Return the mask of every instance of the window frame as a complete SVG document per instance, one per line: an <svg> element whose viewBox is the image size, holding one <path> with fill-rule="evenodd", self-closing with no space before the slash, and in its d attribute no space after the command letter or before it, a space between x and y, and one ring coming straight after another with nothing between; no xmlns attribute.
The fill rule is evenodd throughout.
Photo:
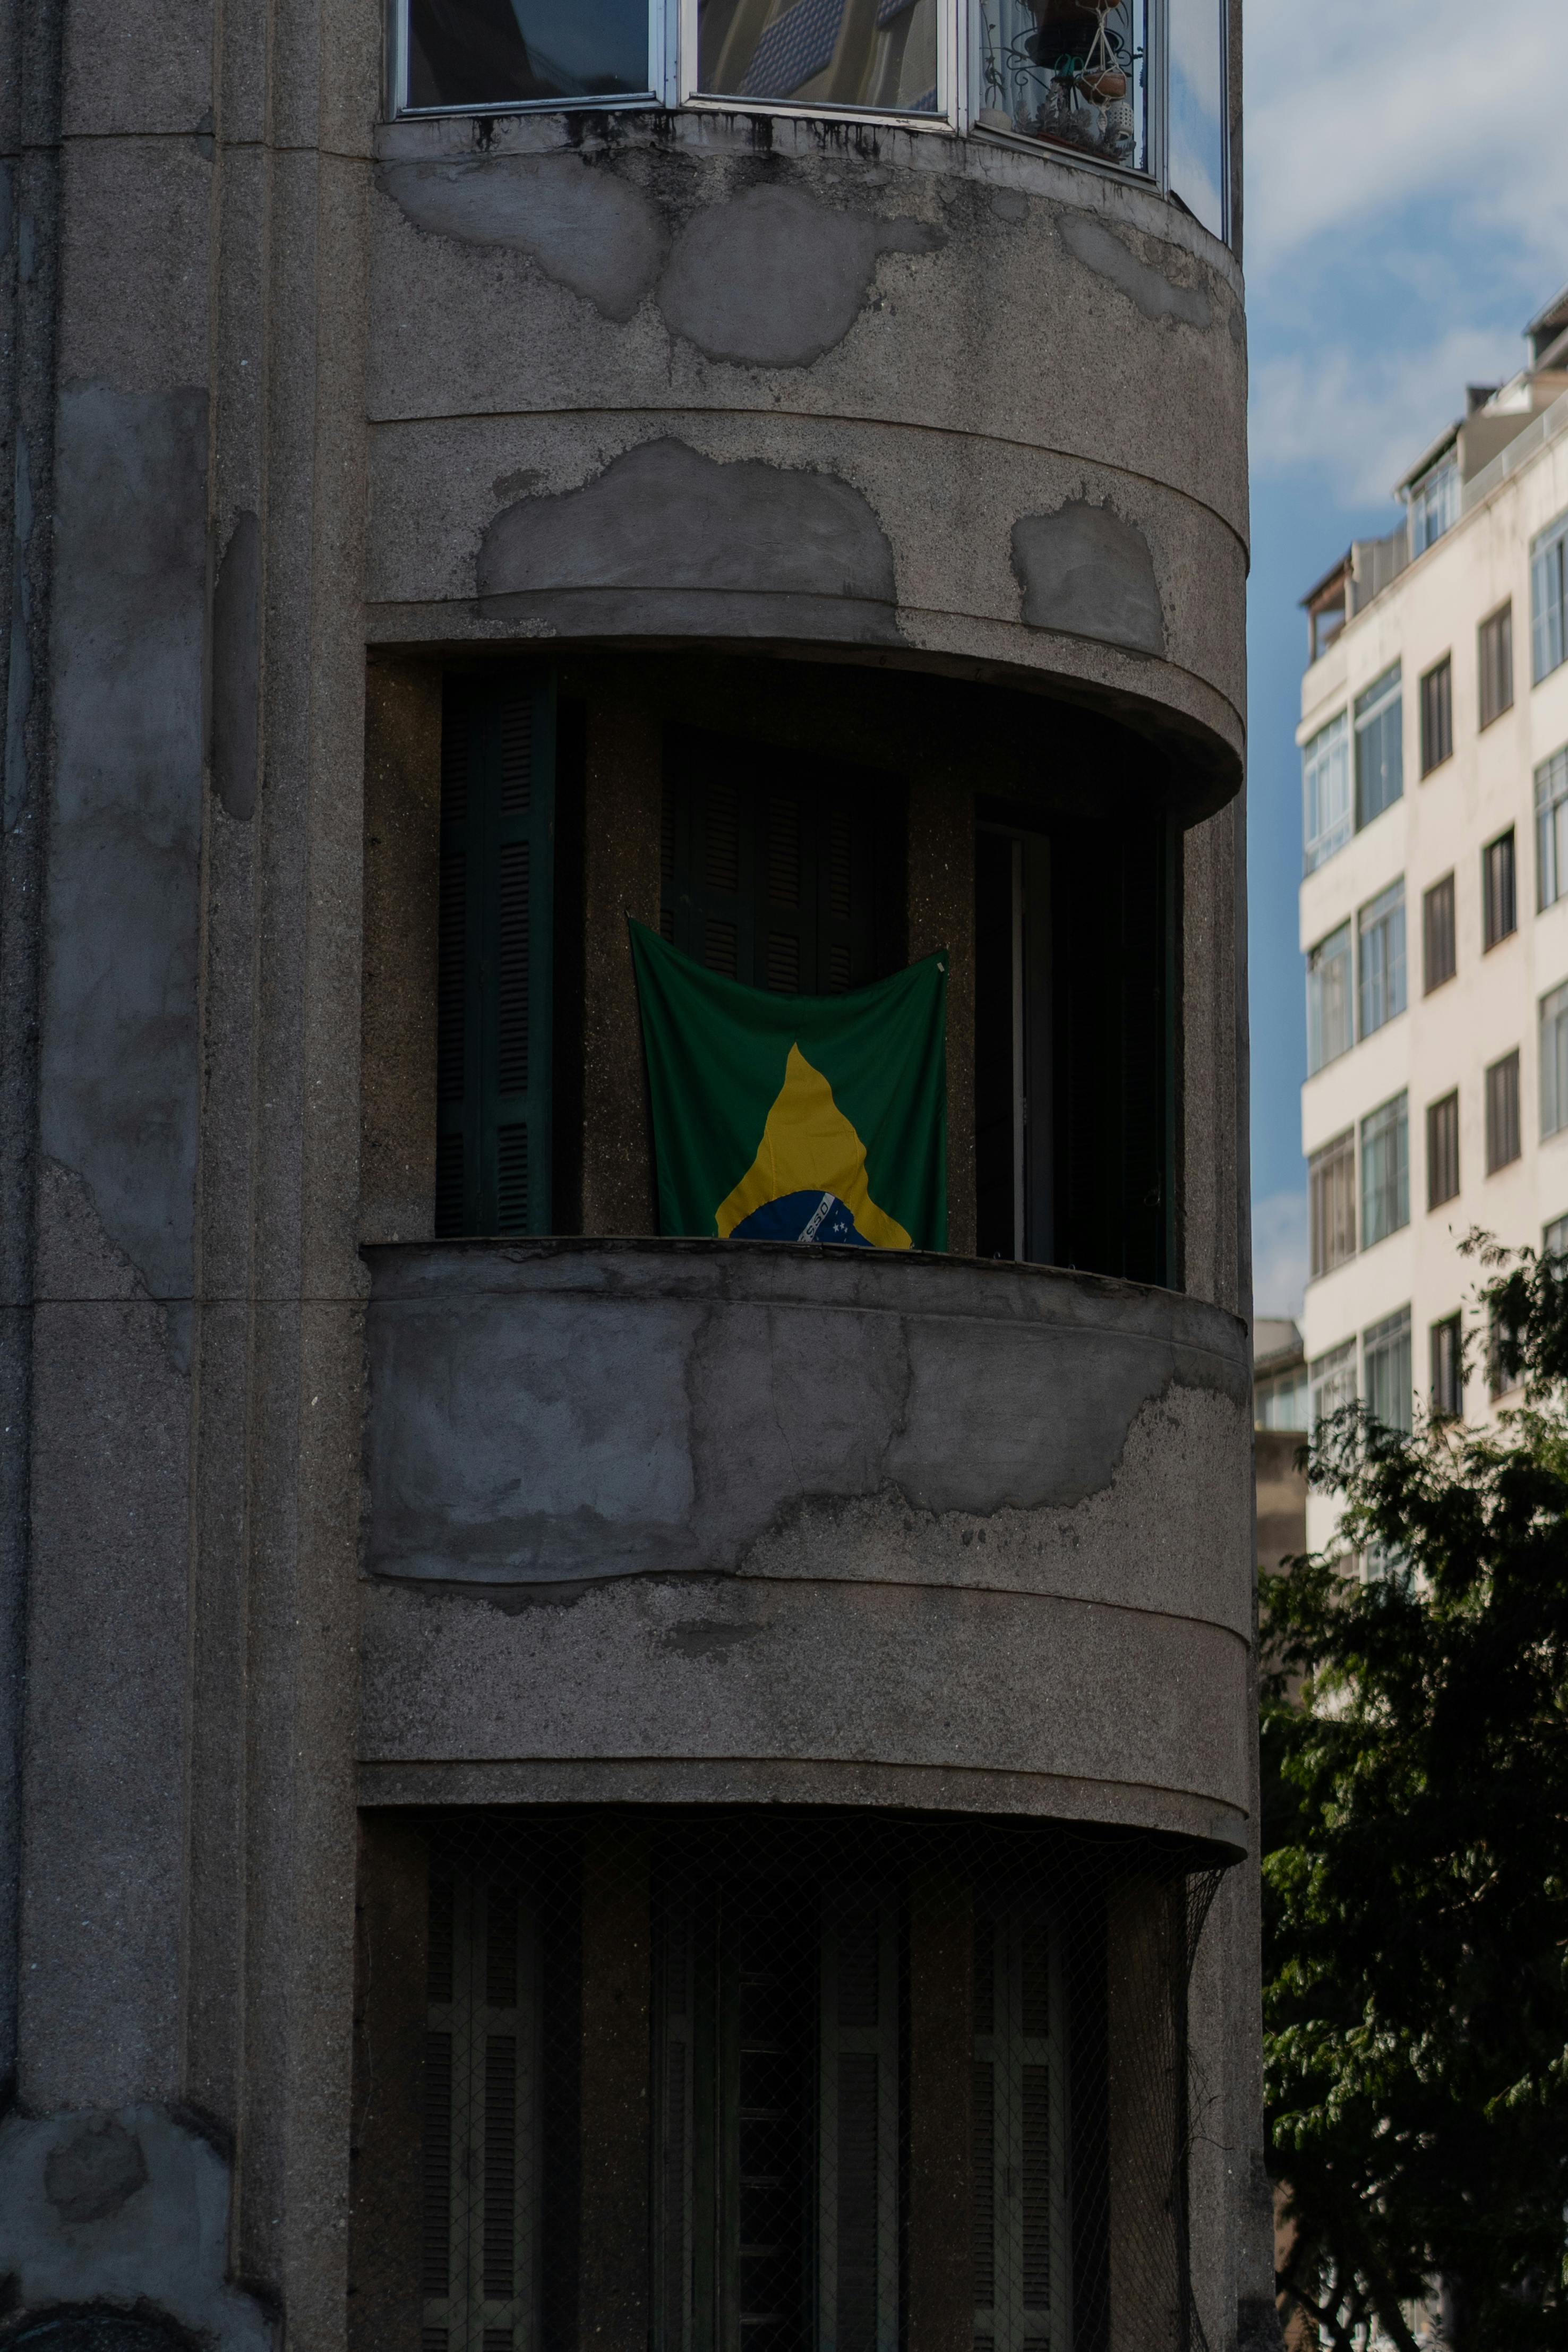
<svg viewBox="0 0 1568 2352"><path fill-rule="evenodd" d="M1564 511L1532 537L1530 545L1531 685L1538 686L1568 662L1568 511ZM1542 587L1555 581L1555 599L1542 600Z"/></svg>
<svg viewBox="0 0 1568 2352"><path fill-rule="evenodd" d="M1321 1424L1333 1412L1357 1402L1359 1395L1358 1342L1354 1336L1312 1359L1309 1367L1309 1422L1311 1433L1314 1438Z"/></svg>
<svg viewBox="0 0 1568 2352"><path fill-rule="evenodd" d="M1485 1171L1489 1177L1520 1162L1523 1150L1520 1050L1517 1046L1487 1066L1483 1075L1485 1129Z"/></svg>
<svg viewBox="0 0 1568 2352"><path fill-rule="evenodd" d="M1422 891L1422 994L1427 997L1457 977L1457 901L1455 871L1451 870ZM1445 893L1447 910L1446 940L1448 954L1447 969L1438 971L1433 951L1434 940L1443 936L1435 917Z"/></svg>
<svg viewBox="0 0 1568 2352"><path fill-rule="evenodd" d="M1407 918L1405 879L1402 875L1355 910L1355 1024L1358 1043L1375 1034L1407 1011L1409 1003ZM1397 915L1398 950L1396 958L1392 951L1383 958L1383 981L1386 1003L1380 1018L1369 1024L1364 1016L1367 999L1366 945L1374 932L1394 938L1392 924Z"/></svg>
<svg viewBox="0 0 1568 2352"><path fill-rule="evenodd" d="M1461 1138L1458 1087L1426 1106L1426 1146L1427 1209L1428 1214L1456 1200L1461 1192ZM1446 1191L1437 1191L1439 1169L1452 1179Z"/></svg>
<svg viewBox="0 0 1568 2352"><path fill-rule="evenodd" d="M1461 1420L1464 1412L1464 1371L1462 1316L1458 1310L1430 1324L1428 1330L1428 1356L1429 1367L1428 1408L1432 1421Z"/></svg>
<svg viewBox="0 0 1568 2352"><path fill-rule="evenodd" d="M675 105L674 19L678 0L644 0L649 20L650 83L647 90L610 97L601 94L534 100L483 100L429 107L412 107L407 100L410 0L391 0L386 51L386 105L392 121L438 121L451 118L533 116L566 113L645 110Z"/></svg>
<svg viewBox="0 0 1568 2352"><path fill-rule="evenodd" d="M1482 847L1483 953L1488 953L1518 932L1517 856L1515 829L1511 824Z"/></svg>
<svg viewBox="0 0 1568 2352"><path fill-rule="evenodd" d="M1540 1140L1543 1143L1568 1129L1568 1085L1557 1085L1559 1057L1555 1048L1556 1033L1568 1022L1568 981L1544 992L1538 1001L1538 1023ZM1550 1016L1553 1033L1553 1052L1549 1055L1547 1048L1547 1024ZM1552 1124L1547 1124L1549 1095L1552 1102Z"/></svg>
<svg viewBox="0 0 1568 2352"><path fill-rule="evenodd" d="M1411 560L1426 552L1453 528L1460 518L1460 492L1459 464L1457 449L1451 447L1409 488L1406 499Z"/></svg>
<svg viewBox="0 0 1568 2352"><path fill-rule="evenodd" d="M1410 1226L1408 1091L1404 1088L1363 1116L1358 1124L1357 1145L1359 1167L1358 1206L1360 1227L1360 1248L1364 1251ZM1390 1222L1373 1234L1368 1211L1370 1199L1368 1171L1368 1130L1380 1123L1395 1138L1391 1190L1394 1213ZM1373 1140L1381 1139L1381 1129Z"/></svg>
<svg viewBox="0 0 1568 2352"><path fill-rule="evenodd" d="M1384 1426L1409 1433L1414 1425L1414 1377L1411 1308L1406 1304L1365 1328L1361 1335L1362 1362L1362 1393L1368 1410ZM1390 1361L1396 1365L1403 1351L1403 1419L1393 1419L1376 1412L1374 1399L1374 1365Z"/></svg>
<svg viewBox="0 0 1568 2352"><path fill-rule="evenodd" d="M1303 873L1310 876L1353 840L1356 829L1353 742L1348 706L1333 714L1301 746L1303 855ZM1329 830L1312 835L1308 830L1311 796L1316 789L1316 774L1336 752L1343 757L1343 810Z"/></svg>
<svg viewBox="0 0 1568 2352"><path fill-rule="evenodd" d="M760 100L730 93L703 92L697 86L699 68L698 0L665 0L674 32L673 105L696 111L733 113L737 110L805 121L827 119L960 136L969 131L967 50L970 46L960 35L958 18L969 10L969 0L937 0L937 107L929 114L849 105L840 101ZM1150 174L1087 157L1073 158L1145 184ZM1034 149L1038 142L1012 142Z"/></svg>
<svg viewBox="0 0 1568 2352"><path fill-rule="evenodd" d="M1506 599L1477 625L1478 695L1478 731L1484 731L1514 707L1514 660L1511 621L1511 598ZM1490 642L1500 642L1506 646L1506 661L1497 664L1500 680L1505 690L1494 706L1489 690L1489 633L1496 633Z"/></svg>
<svg viewBox="0 0 1568 2352"><path fill-rule="evenodd" d="M1398 658L1353 697L1353 817L1354 831L1359 834L1404 798L1403 659ZM1375 726L1380 727L1391 710L1397 713L1398 751L1395 789L1374 809L1367 811L1363 788L1363 744Z"/></svg>
<svg viewBox="0 0 1568 2352"><path fill-rule="evenodd" d="M1537 872L1537 912L1543 912L1568 895L1568 745L1563 745L1534 767L1533 779Z"/></svg>
<svg viewBox="0 0 1568 2352"><path fill-rule="evenodd" d="M1309 1279L1316 1280L1348 1263L1357 1255L1360 1213L1356 1155L1356 1131L1354 1126L1339 1133L1309 1156ZM1349 1244L1334 1254L1335 1238L1345 1239ZM1337 1218L1333 1213L1336 1205L1348 1213Z"/></svg>
<svg viewBox="0 0 1568 2352"><path fill-rule="evenodd" d="M1307 1074L1311 1078L1352 1050L1356 1041L1356 989L1354 926L1349 917L1306 952ZM1343 962L1345 975L1343 1042L1333 1052L1322 1051L1326 1030L1322 1011L1323 992L1322 977L1331 961L1327 952L1343 940L1343 950L1331 960Z"/></svg>
<svg viewBox="0 0 1568 2352"><path fill-rule="evenodd" d="M1448 652L1418 677L1420 771L1423 781L1453 757L1452 677L1452 654ZM1434 749L1434 738L1441 747Z"/></svg>

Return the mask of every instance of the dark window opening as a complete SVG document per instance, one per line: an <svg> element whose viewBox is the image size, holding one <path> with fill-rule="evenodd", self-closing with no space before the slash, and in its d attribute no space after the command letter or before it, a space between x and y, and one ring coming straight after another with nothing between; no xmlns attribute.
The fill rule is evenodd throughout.
<svg viewBox="0 0 1568 2352"><path fill-rule="evenodd" d="M1157 820L1112 828L1062 823L1038 829L1009 824L1002 814L982 820L976 844L976 1163L978 1255L1054 1264L1163 1285L1175 1284L1175 1112L1178 1024L1179 836Z"/></svg>
<svg viewBox="0 0 1568 2352"><path fill-rule="evenodd" d="M1520 1106L1520 1055L1517 1048L1486 1069L1485 1079L1487 1174L1490 1175L1521 1158L1521 1150Z"/></svg>
<svg viewBox="0 0 1568 2352"><path fill-rule="evenodd" d="M1479 625L1478 646L1479 726L1483 730L1512 706L1514 698L1511 632L1511 604L1510 601Z"/></svg>
<svg viewBox="0 0 1568 2352"><path fill-rule="evenodd" d="M671 729L664 748L662 929L666 939L715 972L784 994L844 994L896 971L904 961L903 909L904 827L902 796L891 781L872 772L747 740Z"/></svg>
<svg viewBox="0 0 1568 2352"><path fill-rule="evenodd" d="M1453 746L1452 729L1452 674L1450 658L1447 656L1420 678L1420 746L1422 775L1427 775L1451 757Z"/></svg>
<svg viewBox="0 0 1568 2352"><path fill-rule="evenodd" d="M437 1036L437 1139L435 1228L437 1234L542 1233L551 1229L554 852L556 721L553 681L548 673L511 673L504 680L448 679L443 712Z"/></svg>
<svg viewBox="0 0 1568 2352"><path fill-rule="evenodd" d="M1423 991L1428 994L1455 976L1457 961L1454 875L1448 875L1426 891L1423 898Z"/></svg>
<svg viewBox="0 0 1568 2352"><path fill-rule="evenodd" d="M1489 950L1517 929L1515 838L1512 827L1483 849L1484 950Z"/></svg>
<svg viewBox="0 0 1568 2352"><path fill-rule="evenodd" d="M1461 1318L1456 1314L1430 1326L1430 1410L1434 1419L1457 1419L1462 1417L1464 1378Z"/></svg>
<svg viewBox="0 0 1568 2352"><path fill-rule="evenodd" d="M555 2352L632 2337L664 2352L884 2352L955 2328L997 2352L1111 2352L1113 2340L1184 2347L1196 2340L1187 2250L1186 1983L1218 1873L1200 1849L1136 1832L854 1813L637 1811L457 1813L404 1824L378 1849L400 1874L365 1890L361 2049L384 2109L408 2124L364 2148L350 2257L386 2327L417 2312L424 2352Z"/></svg>
<svg viewBox="0 0 1568 2352"><path fill-rule="evenodd" d="M1427 1108L1427 1161L1428 1210L1434 1210L1457 1197L1460 1189L1458 1097L1456 1090Z"/></svg>

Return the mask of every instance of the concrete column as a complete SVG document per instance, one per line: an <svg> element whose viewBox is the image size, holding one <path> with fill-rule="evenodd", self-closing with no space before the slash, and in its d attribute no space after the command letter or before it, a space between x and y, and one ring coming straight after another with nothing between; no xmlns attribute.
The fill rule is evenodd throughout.
<svg viewBox="0 0 1568 2352"><path fill-rule="evenodd" d="M968 2352L974 2336L974 2286L972 2239L973 1927L971 1891L967 1881L946 1870L927 1868L915 1871L911 1885L909 1938L909 2031L908 2342L911 2352Z"/></svg>
<svg viewBox="0 0 1568 2352"><path fill-rule="evenodd" d="M382 659L371 663L366 686L364 981L361 1022L361 1234L365 1241L424 1240L434 1235L442 685L438 664Z"/></svg>
<svg viewBox="0 0 1568 2352"><path fill-rule="evenodd" d="M650 2229L649 2098L652 1962L648 1834L640 1825L612 1820L591 1821L585 1836L582 1886L579 2345L603 2352L646 2352Z"/></svg>
<svg viewBox="0 0 1568 2352"><path fill-rule="evenodd" d="M1186 2284L1176 2169L1184 2114L1184 2046L1179 2029L1181 1970L1185 1957L1182 1881L1131 1874L1113 1882L1108 1892L1106 1928L1110 2319L1107 2352L1146 2352L1151 2344L1181 2342Z"/></svg>
<svg viewBox="0 0 1568 2352"><path fill-rule="evenodd" d="M428 1835L423 1828L394 1817L371 1814L361 1820L357 1921L355 2042L348 2326L349 2352L419 2352L422 2319L420 2165L423 2125L422 2087L427 2009Z"/></svg>
<svg viewBox="0 0 1568 2352"><path fill-rule="evenodd" d="M628 914L656 929L659 921L661 884L662 756L660 721L633 677L622 680L611 666L595 677L587 713L584 804L582 1231L594 1235L653 1234L657 1228L639 1017L626 924Z"/></svg>

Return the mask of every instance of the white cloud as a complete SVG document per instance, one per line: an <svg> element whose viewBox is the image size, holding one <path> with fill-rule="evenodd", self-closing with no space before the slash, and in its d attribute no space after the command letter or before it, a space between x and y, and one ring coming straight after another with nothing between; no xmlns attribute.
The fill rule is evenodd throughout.
<svg viewBox="0 0 1568 2352"><path fill-rule="evenodd" d="M1269 359L1254 369L1250 404L1251 463L1260 475L1299 465L1319 465L1329 473L1342 504L1384 499L1432 439L1462 411L1467 383L1499 383L1516 370L1521 359L1517 334L1459 328L1420 350L1372 351L1357 356L1338 346L1313 350L1306 357Z"/></svg>
<svg viewBox="0 0 1568 2352"><path fill-rule="evenodd" d="M1307 1201L1304 1192L1280 1192L1252 1203L1254 1294L1256 1310L1259 1315L1299 1318L1301 1313L1308 1266Z"/></svg>
<svg viewBox="0 0 1568 2352"><path fill-rule="evenodd" d="M1252 0L1247 14L1248 263L1254 286L1325 231L1369 231L1376 215L1423 195L1465 190L1476 221L1529 254L1541 275L1563 274L1568 227L1568 184L1562 129L1563 91L1568 84L1568 10L1562 0L1516 0L1490 14L1461 0Z"/></svg>

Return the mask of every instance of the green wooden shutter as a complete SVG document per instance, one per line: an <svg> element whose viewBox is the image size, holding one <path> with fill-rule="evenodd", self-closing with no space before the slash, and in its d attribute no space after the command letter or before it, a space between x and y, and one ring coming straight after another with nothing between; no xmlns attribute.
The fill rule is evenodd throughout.
<svg viewBox="0 0 1568 2352"><path fill-rule="evenodd" d="M549 673L508 673L501 680L449 679L444 705L438 997L436 1225L437 1234L548 1233L551 1228L551 1058L555 768L554 685Z"/></svg>
<svg viewBox="0 0 1568 2352"><path fill-rule="evenodd" d="M886 910L885 869L903 865L885 780L835 764L813 761L806 773L799 758L766 746L672 730L664 753L664 935L712 971L784 993L832 994L866 985L903 960Z"/></svg>

